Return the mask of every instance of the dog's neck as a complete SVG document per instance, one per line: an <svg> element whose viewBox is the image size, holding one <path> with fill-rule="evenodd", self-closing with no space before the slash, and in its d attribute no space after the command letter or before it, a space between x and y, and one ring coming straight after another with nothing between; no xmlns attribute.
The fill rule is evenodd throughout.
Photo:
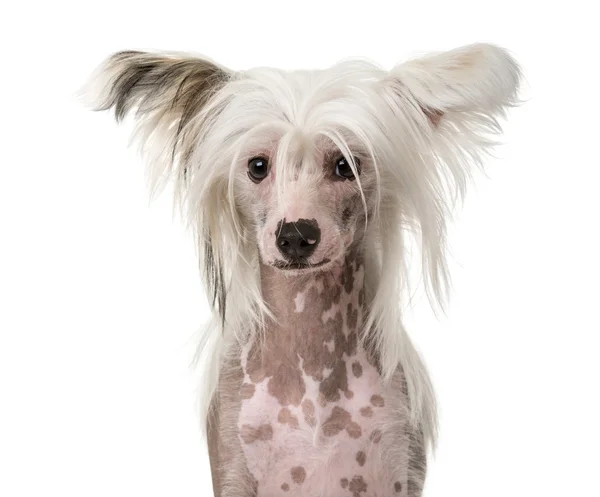
<svg viewBox="0 0 600 497"><path fill-rule="evenodd" d="M318 384L318 402L323 406L331 402L336 403L343 395L350 399L353 394L348 387L348 377L346 358L357 358L365 303L363 256L359 251L351 251L337 266L307 275L293 276L265 265L261 267L263 298L275 317L267 323L264 338L252 342L250 348L243 353L242 364L252 383L256 384L268 378L268 391L283 407L290 404L298 406L307 390L306 378L311 377Z"/></svg>
<svg viewBox="0 0 600 497"><path fill-rule="evenodd" d="M288 275L283 271L261 264L261 282L264 301L273 313L275 320L270 327L296 335L309 331L313 333L323 329L324 325L332 321L346 334L356 332L363 315L364 299L364 260L362 252L354 247L338 264L323 271L313 272L306 275Z"/></svg>

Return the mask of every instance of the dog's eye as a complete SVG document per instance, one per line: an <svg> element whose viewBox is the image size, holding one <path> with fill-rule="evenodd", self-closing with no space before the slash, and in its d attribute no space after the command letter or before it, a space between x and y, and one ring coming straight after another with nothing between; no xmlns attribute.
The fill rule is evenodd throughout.
<svg viewBox="0 0 600 497"><path fill-rule="evenodd" d="M335 172L336 176L344 179L353 180L356 178L351 168L350 163L345 157L341 157L336 161ZM354 162L356 166L357 172L360 175L360 162L358 158L354 158Z"/></svg>
<svg viewBox="0 0 600 497"><path fill-rule="evenodd" d="M263 157L256 157L249 160L248 165L248 175L253 182L257 183L261 182L265 178L266 178L269 172L268 160Z"/></svg>

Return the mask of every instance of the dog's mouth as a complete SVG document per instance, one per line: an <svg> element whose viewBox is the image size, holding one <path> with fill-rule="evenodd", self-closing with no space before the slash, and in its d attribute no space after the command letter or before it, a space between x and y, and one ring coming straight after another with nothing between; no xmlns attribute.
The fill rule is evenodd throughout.
<svg viewBox="0 0 600 497"><path fill-rule="evenodd" d="M319 268L331 262L330 259L327 258L317 263L310 263L304 260L296 260L290 261L278 260L274 261L273 266L278 269L283 270L292 270L296 271L309 270Z"/></svg>

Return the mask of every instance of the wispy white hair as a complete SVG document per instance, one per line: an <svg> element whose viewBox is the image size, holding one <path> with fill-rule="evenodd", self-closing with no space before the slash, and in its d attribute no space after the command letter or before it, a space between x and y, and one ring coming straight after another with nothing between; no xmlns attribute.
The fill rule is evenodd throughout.
<svg viewBox="0 0 600 497"><path fill-rule="evenodd" d="M521 70L505 50L491 45L478 44L413 60L386 71L371 63L358 60L344 61L326 70L287 72L266 67L236 73L198 56L123 51L108 58L92 78L87 90L96 109L114 108L118 120L135 108L137 142L151 167L152 189L159 189L168 181L175 180L177 199L197 237L204 278L213 306L213 319L202 339L201 349L205 353L203 414L207 413L223 361L263 325L268 312L261 295L256 238L237 206L234 174L241 161L247 160L250 149L274 149L295 133L302 133L309 139L328 138L348 157L356 146L369 156L375 171L377 187L373 195L364 196L370 214L365 239L367 295L371 298L366 326L368 339L380 356L383 378L388 381L401 365L405 375L412 421L434 445L437 429L435 396L426 371L402 324L399 296L406 290L409 236L415 236L421 249L423 282L433 302L444 303L449 281L445 257L446 223L457 200L461 200L473 166L478 167L500 130L499 120L516 99Z"/></svg>

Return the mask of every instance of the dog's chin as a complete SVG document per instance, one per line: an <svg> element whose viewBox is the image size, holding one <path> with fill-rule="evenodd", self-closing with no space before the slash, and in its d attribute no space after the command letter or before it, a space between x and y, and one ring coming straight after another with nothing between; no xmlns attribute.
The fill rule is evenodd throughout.
<svg viewBox="0 0 600 497"><path fill-rule="evenodd" d="M335 262L328 258L326 258L316 263L311 263L307 261L300 261L278 260L273 261L270 265L275 268L288 275L298 275L307 274L313 272L317 272L325 270Z"/></svg>

